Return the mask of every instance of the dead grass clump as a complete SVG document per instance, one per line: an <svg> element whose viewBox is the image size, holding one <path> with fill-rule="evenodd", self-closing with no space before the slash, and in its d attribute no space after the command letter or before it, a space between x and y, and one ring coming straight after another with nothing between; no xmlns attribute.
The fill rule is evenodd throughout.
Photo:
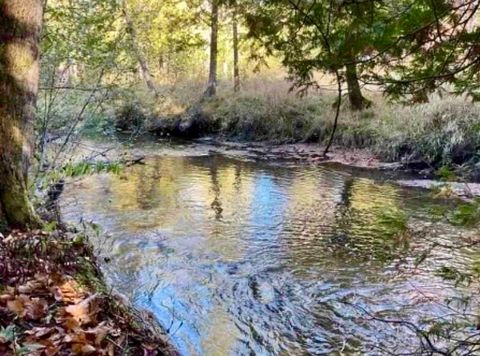
<svg viewBox="0 0 480 356"><path fill-rule="evenodd" d="M478 150L480 146L480 106L476 103L471 103L466 98L449 96L444 98L434 97L428 103L412 106L388 106L382 110L383 114L378 127L378 141L375 148L382 156L391 160L419 160L436 167L444 165L475 164L479 162Z"/></svg>

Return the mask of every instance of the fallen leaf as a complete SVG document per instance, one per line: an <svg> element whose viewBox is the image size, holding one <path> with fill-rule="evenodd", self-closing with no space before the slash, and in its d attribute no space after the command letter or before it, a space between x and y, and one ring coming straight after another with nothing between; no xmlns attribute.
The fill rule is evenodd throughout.
<svg viewBox="0 0 480 356"><path fill-rule="evenodd" d="M4 294L0 295L0 304L4 304L5 305L7 301L12 300L14 299L14 295L12 294Z"/></svg>
<svg viewBox="0 0 480 356"><path fill-rule="evenodd" d="M84 345L81 349L81 352L85 355L89 355L95 353L96 349L92 345L86 344L88 345Z"/></svg>
<svg viewBox="0 0 480 356"><path fill-rule="evenodd" d="M21 317L23 317L24 316L25 308L23 299L20 296L12 300L7 301L7 309L12 312L16 314Z"/></svg>
<svg viewBox="0 0 480 356"><path fill-rule="evenodd" d="M3 238L3 242L6 244L10 242L14 239L14 235L11 234L9 235L5 238Z"/></svg>
<svg viewBox="0 0 480 356"><path fill-rule="evenodd" d="M78 303L84 298L84 294L79 292L79 288L77 283L73 280L64 281L60 286L53 287L54 298L58 301L68 303Z"/></svg>
<svg viewBox="0 0 480 356"><path fill-rule="evenodd" d="M115 354L115 345L111 343L109 343L106 348L106 354L109 356L114 356Z"/></svg>
<svg viewBox="0 0 480 356"><path fill-rule="evenodd" d="M84 325L94 321L93 320L100 309L100 300L97 294L91 296L76 304L68 306L65 309L66 313L70 314L74 320L76 320L80 325Z"/></svg>
<svg viewBox="0 0 480 356"><path fill-rule="evenodd" d="M18 287L18 291L22 294L31 294L38 289L42 288L44 286L42 282L33 280L32 280Z"/></svg>
<svg viewBox="0 0 480 356"><path fill-rule="evenodd" d="M42 318L46 315L48 308L48 304L46 300L41 298L32 298L30 301L25 304L25 318L28 320L38 320Z"/></svg>
<svg viewBox="0 0 480 356"><path fill-rule="evenodd" d="M82 330L78 329L75 333L67 335L67 337L65 337L64 341L68 343L72 343L71 348L73 354L83 354L82 348L86 345L87 345L87 340L85 334Z"/></svg>
<svg viewBox="0 0 480 356"><path fill-rule="evenodd" d="M45 355L52 356L58 355L60 352L60 347L58 346L49 346L44 350L44 354L41 356Z"/></svg>
<svg viewBox="0 0 480 356"><path fill-rule="evenodd" d="M24 334L34 336L37 338L41 338L49 334L54 330L53 328L45 327L34 327L33 329L25 331Z"/></svg>
<svg viewBox="0 0 480 356"><path fill-rule="evenodd" d="M45 316L47 311L48 306L47 301L41 298L34 298L30 299L27 295L21 295L17 296L14 300L7 301L7 309L16 314L20 317L29 320L38 320Z"/></svg>
<svg viewBox="0 0 480 356"><path fill-rule="evenodd" d="M80 323L76 320L74 318L68 317L70 318L62 319L59 321L64 320L62 324L63 327L68 330L75 330L80 328Z"/></svg>
<svg viewBox="0 0 480 356"><path fill-rule="evenodd" d="M24 343L18 347L15 348L15 355L20 355L37 356L41 356L45 355L44 351L46 347L44 345L36 343Z"/></svg>

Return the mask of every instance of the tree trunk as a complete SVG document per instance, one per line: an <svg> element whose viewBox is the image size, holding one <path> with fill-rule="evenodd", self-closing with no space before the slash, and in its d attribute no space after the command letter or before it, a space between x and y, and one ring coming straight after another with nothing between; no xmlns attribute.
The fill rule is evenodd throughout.
<svg viewBox="0 0 480 356"><path fill-rule="evenodd" d="M218 49L217 51L218 43L218 0L212 0L211 17L211 29L210 52L209 77L205 94L206 97L211 97L216 95L217 77L217 59Z"/></svg>
<svg viewBox="0 0 480 356"><path fill-rule="evenodd" d="M355 64L347 64L346 67L346 78L348 90L348 95L351 108L358 111L362 110L369 106L369 101L363 97L359 83L357 73L357 69Z"/></svg>
<svg viewBox="0 0 480 356"><path fill-rule="evenodd" d="M140 68L141 74L148 88L157 99L159 97L159 93L157 88L153 80L153 77L149 69L147 61L140 48L137 41L137 33L135 27L131 18L128 12L126 0L122 0L122 9L128 33L130 34L131 40L132 48L139 64Z"/></svg>
<svg viewBox="0 0 480 356"><path fill-rule="evenodd" d="M0 207L4 219L10 227L28 228L37 225L38 221L28 197L28 171L34 147L33 126L39 78L39 43L42 25L43 9L43 0L3 0L0 4L0 149Z"/></svg>
<svg viewBox="0 0 480 356"><path fill-rule="evenodd" d="M233 45L233 63L234 85L234 91L237 92L240 90L240 83L239 60L239 45L238 32L237 13L236 4L234 4L234 8L232 18Z"/></svg>

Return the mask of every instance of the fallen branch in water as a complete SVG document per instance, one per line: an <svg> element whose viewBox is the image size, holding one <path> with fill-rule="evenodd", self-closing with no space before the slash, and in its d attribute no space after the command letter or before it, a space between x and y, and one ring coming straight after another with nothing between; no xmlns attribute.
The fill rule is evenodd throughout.
<svg viewBox="0 0 480 356"><path fill-rule="evenodd" d="M141 157L132 158L130 159L120 160L120 163L128 167L131 166L138 164L144 165L146 163L144 162L145 156L141 156Z"/></svg>

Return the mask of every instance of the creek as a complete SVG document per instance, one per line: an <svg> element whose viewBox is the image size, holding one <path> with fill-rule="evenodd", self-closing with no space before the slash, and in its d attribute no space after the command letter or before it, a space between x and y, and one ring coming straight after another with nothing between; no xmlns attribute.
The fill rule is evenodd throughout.
<svg viewBox="0 0 480 356"><path fill-rule="evenodd" d="M429 317L448 315L448 307L444 302L470 292L441 277L436 272L445 264L467 270L480 255L475 247L453 250L435 249L419 269L414 266L414 261L432 242L451 243L469 231L438 218L436 211L452 207L453 202L436 198L427 190L395 185L387 175L326 166L261 162L212 153L207 149L185 146L165 148L159 145L158 152L153 147L146 153L145 164L125 168L118 174L97 174L69 182L61 199L62 216L66 222L92 221L102 227L102 233L91 240L104 263L102 267L111 286L132 300L136 306L149 310L171 334L173 341L183 355L269 354L380 354L418 350L420 340L411 329L403 325L386 323L380 319L401 319L422 326Z"/></svg>

